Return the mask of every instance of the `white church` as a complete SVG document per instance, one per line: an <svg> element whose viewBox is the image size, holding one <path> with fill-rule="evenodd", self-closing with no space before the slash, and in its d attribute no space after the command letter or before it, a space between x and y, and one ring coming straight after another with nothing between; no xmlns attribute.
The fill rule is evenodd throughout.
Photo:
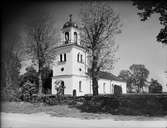
<svg viewBox="0 0 167 128"><path fill-rule="evenodd" d="M76 23L72 22L72 18L70 15L69 21L66 22L61 30L61 39L62 45L58 47L56 47L57 55L58 56L53 66L52 89L51 94L56 94L57 93L56 88L56 81L61 81L61 84L63 84L65 88L64 89L64 94L67 95L71 95L82 96L88 94L93 94L91 79L88 72L89 63L88 54L85 48L83 48L80 44L80 30ZM128 92L127 91L126 82L121 80L117 77L110 73L106 72L100 72L99 76L98 85L98 90L99 94L113 94L115 90L115 86L120 87L123 94Z"/></svg>

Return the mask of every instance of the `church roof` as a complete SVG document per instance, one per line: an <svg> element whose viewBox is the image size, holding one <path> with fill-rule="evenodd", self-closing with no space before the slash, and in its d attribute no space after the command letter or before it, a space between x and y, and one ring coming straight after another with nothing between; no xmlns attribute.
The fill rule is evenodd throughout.
<svg viewBox="0 0 167 128"><path fill-rule="evenodd" d="M63 25L63 29L69 27L79 28L78 27L78 25L72 21L72 15L69 15L69 21L68 21Z"/></svg>
<svg viewBox="0 0 167 128"><path fill-rule="evenodd" d="M99 78L102 79L111 80L118 81L125 82L125 81L116 76L111 73L102 71L100 71L99 74ZM91 73L90 69L89 68L88 73L90 77Z"/></svg>
<svg viewBox="0 0 167 128"><path fill-rule="evenodd" d="M99 74L99 78L104 79L111 80L120 81L124 81L122 80L118 77L114 75L113 74L108 72L104 72L100 71Z"/></svg>

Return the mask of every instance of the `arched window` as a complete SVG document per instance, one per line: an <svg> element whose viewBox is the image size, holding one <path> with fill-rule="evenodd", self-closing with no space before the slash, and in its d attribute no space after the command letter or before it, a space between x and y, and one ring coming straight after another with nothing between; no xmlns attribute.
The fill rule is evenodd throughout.
<svg viewBox="0 0 167 128"><path fill-rule="evenodd" d="M77 32L74 32L74 43L77 43L77 37L78 39L77 35Z"/></svg>
<svg viewBox="0 0 167 128"><path fill-rule="evenodd" d="M65 55L61 54L60 55L60 62L65 62L67 60L66 57L66 53L63 54Z"/></svg>
<svg viewBox="0 0 167 128"><path fill-rule="evenodd" d="M77 55L77 62L83 63L83 55L79 53Z"/></svg>
<svg viewBox="0 0 167 128"><path fill-rule="evenodd" d="M77 62L81 61L80 60L79 57L80 59L80 53L78 53L77 56Z"/></svg>
<svg viewBox="0 0 167 128"><path fill-rule="evenodd" d="M62 62L63 61L62 56L62 54L60 54L60 62Z"/></svg>
<svg viewBox="0 0 167 128"><path fill-rule="evenodd" d="M65 32L65 43L66 45L69 41L69 32Z"/></svg>
<svg viewBox="0 0 167 128"><path fill-rule="evenodd" d="M66 53L64 53L64 61L66 61Z"/></svg>
<svg viewBox="0 0 167 128"><path fill-rule="evenodd" d="M83 62L82 55L81 54L80 61L82 64Z"/></svg>
<svg viewBox="0 0 167 128"><path fill-rule="evenodd" d="M82 83L83 82L79 81L79 92L82 92Z"/></svg>

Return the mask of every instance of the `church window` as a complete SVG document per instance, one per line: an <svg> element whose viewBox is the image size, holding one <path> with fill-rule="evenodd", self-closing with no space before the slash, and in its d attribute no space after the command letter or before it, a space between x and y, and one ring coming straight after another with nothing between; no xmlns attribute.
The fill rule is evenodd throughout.
<svg viewBox="0 0 167 128"><path fill-rule="evenodd" d="M81 62L80 60L81 64L83 62L82 55L81 56Z"/></svg>
<svg viewBox="0 0 167 128"><path fill-rule="evenodd" d="M66 60L66 53L62 54L60 54L60 62L65 62Z"/></svg>
<svg viewBox="0 0 167 128"><path fill-rule="evenodd" d="M68 44L69 40L69 32L65 32L65 44Z"/></svg>
<svg viewBox="0 0 167 128"><path fill-rule="evenodd" d="M78 39L77 35L77 32L74 32L74 43L77 43L77 37Z"/></svg>
<svg viewBox="0 0 167 128"><path fill-rule="evenodd" d="M79 59L80 54L78 52L77 57L77 62L81 61Z"/></svg>
<svg viewBox="0 0 167 128"><path fill-rule="evenodd" d="M83 63L83 55L79 53L77 55L77 62Z"/></svg>
<svg viewBox="0 0 167 128"><path fill-rule="evenodd" d="M66 61L66 53L64 53L64 61Z"/></svg>
<svg viewBox="0 0 167 128"><path fill-rule="evenodd" d="M62 54L60 54L60 62L62 62Z"/></svg>
<svg viewBox="0 0 167 128"><path fill-rule="evenodd" d="M79 92L82 92L82 83L83 82L79 81Z"/></svg>

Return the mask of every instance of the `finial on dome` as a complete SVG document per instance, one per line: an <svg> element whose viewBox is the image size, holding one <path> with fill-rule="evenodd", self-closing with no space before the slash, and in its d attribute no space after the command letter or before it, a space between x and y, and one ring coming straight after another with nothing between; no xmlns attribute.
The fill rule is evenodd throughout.
<svg viewBox="0 0 167 128"><path fill-rule="evenodd" d="M72 22L72 14L70 14L69 17L69 21Z"/></svg>

